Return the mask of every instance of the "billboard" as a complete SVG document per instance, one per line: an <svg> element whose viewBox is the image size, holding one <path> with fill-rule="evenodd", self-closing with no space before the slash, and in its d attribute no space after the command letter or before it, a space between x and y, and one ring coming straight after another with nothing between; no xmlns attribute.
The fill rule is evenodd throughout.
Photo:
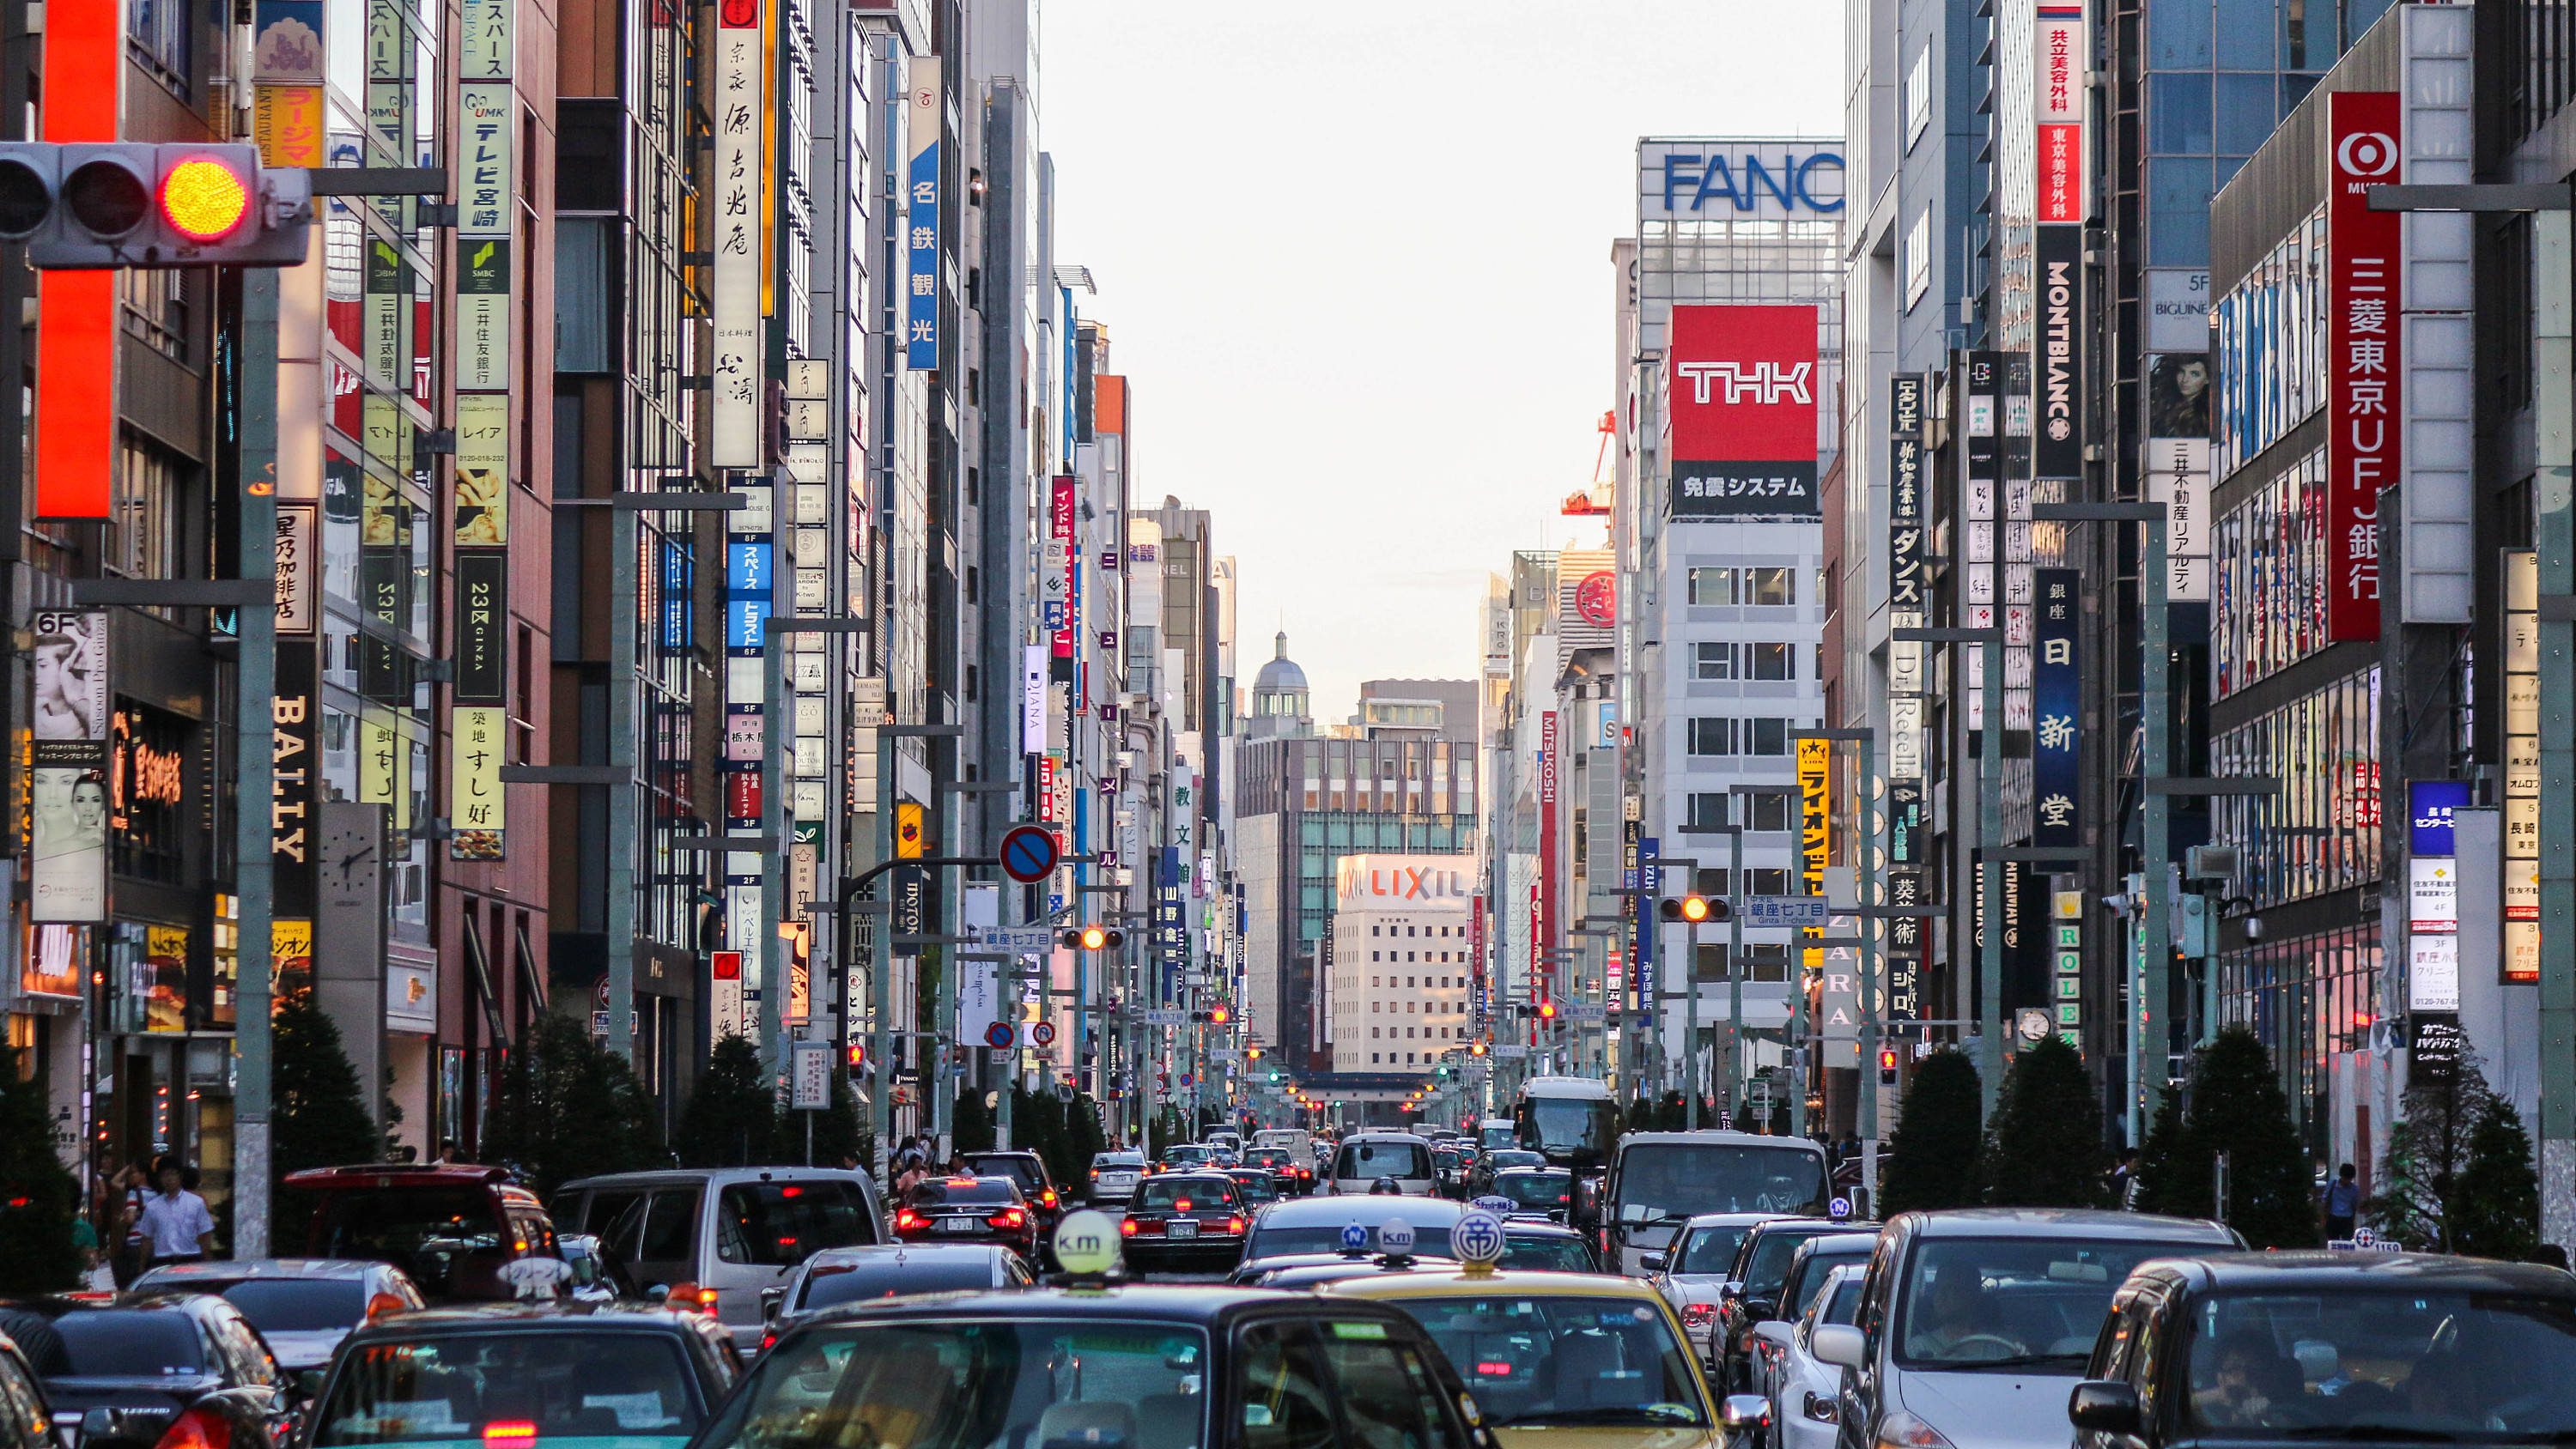
<svg viewBox="0 0 2576 1449"><path fill-rule="evenodd" d="M2398 482L2400 460L2399 397L2402 213L2370 211L2366 197L2370 185L2399 182L2399 94L2347 91L2328 96L2327 459L2326 580L2329 642L2376 641L2380 635L2378 521L2379 491Z"/></svg>
<svg viewBox="0 0 2576 1449"><path fill-rule="evenodd" d="M1638 214L1645 221L1831 220L1843 211L1845 171L1839 140L1648 139L1640 142Z"/></svg>
<svg viewBox="0 0 2576 1449"><path fill-rule="evenodd" d="M1377 909L1417 913L1468 914L1474 899L1479 866L1475 857L1463 855L1356 854L1336 857L1336 909Z"/></svg>
<svg viewBox="0 0 2576 1449"><path fill-rule="evenodd" d="M1667 399L1671 472L1670 512L1675 516L1820 516L1817 480L1818 309L1812 304L1782 305L1678 305L1673 308L1667 351Z"/></svg>

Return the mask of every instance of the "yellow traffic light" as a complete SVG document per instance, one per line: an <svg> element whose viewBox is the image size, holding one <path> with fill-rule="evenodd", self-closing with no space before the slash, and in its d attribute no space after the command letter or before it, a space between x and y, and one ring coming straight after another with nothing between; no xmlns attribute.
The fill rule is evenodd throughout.
<svg viewBox="0 0 2576 1449"><path fill-rule="evenodd" d="M1082 935L1082 949L1094 951L1101 949L1106 944L1107 936L1105 929L1096 925L1083 928Z"/></svg>
<svg viewBox="0 0 2576 1449"><path fill-rule="evenodd" d="M164 218L171 227L193 240L212 243L231 234L247 216L251 197L246 181L223 161L200 157L182 160L168 170L162 181L160 201Z"/></svg>

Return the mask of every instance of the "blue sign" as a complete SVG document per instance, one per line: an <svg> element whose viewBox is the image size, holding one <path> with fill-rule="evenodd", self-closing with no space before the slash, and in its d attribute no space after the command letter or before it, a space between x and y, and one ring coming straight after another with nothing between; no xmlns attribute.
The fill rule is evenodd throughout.
<svg viewBox="0 0 2576 1449"><path fill-rule="evenodd" d="M1653 899L1648 898L1643 906L1636 909L1633 921L1634 999L1639 1009L1648 1013L1650 1020L1659 1019L1660 1001L1655 958L1655 944L1658 933ZM1640 837L1637 843L1637 875L1647 890L1655 889L1660 848L1659 837Z"/></svg>
<svg viewBox="0 0 2576 1449"><path fill-rule="evenodd" d="M1852 1212L1852 1204L1848 1197L1837 1196L1829 1203L1829 1217L1836 1221L1848 1220Z"/></svg>
<svg viewBox="0 0 2576 1449"><path fill-rule="evenodd" d="M1361 1224L1354 1222L1346 1225L1341 1229L1339 1239L1342 1250L1348 1253L1362 1253L1368 1248L1370 1236L1369 1230Z"/></svg>
<svg viewBox="0 0 2576 1449"><path fill-rule="evenodd" d="M1477 1197L1470 1202L1471 1207L1488 1212L1507 1216L1521 1210L1521 1205L1514 1199L1498 1194Z"/></svg>
<svg viewBox="0 0 2576 1449"><path fill-rule="evenodd" d="M729 649L756 652L763 647L766 623L773 610L772 602L766 595L757 597L732 597L727 600L727 645Z"/></svg>
<svg viewBox="0 0 2576 1449"><path fill-rule="evenodd" d="M1471 1209L1460 1216L1448 1234L1453 1256L1464 1264L1491 1264L1501 1259L1508 1245L1503 1220L1492 1212Z"/></svg>
<svg viewBox="0 0 2576 1449"><path fill-rule="evenodd" d="M733 538L726 545L728 591L743 593L755 592L765 594L773 591L773 569L771 542Z"/></svg>
<svg viewBox="0 0 2576 1449"><path fill-rule="evenodd" d="M906 223L908 267L907 367L928 372L939 364L938 327L940 298L941 252L939 237L940 143L935 139L910 157L908 184L909 208Z"/></svg>
<svg viewBox="0 0 2576 1449"><path fill-rule="evenodd" d="M1832 916L1830 903L1822 896L1755 896L1741 898L1740 918L1744 926L1767 928L1821 928L1828 924Z"/></svg>
<svg viewBox="0 0 2576 1449"><path fill-rule="evenodd" d="M2034 632L2032 692L2033 723L2032 756L2033 844L2046 849L2084 846L2081 767L2082 675L2079 627L2081 573L2074 569L2039 569L2035 573L2037 604Z"/></svg>
<svg viewBox="0 0 2576 1449"><path fill-rule="evenodd" d="M2409 850L2412 855L2422 857L2447 857L2456 855L2454 840L2454 811L2472 804L2471 787L2466 781L2413 781L2408 786L2409 814Z"/></svg>
<svg viewBox="0 0 2576 1449"><path fill-rule="evenodd" d="M1766 199L1779 212L1839 213L1843 208L1843 157L1829 152L1800 153L1769 148L1773 154L1748 149L1731 155L1713 148L1704 152L1669 149L1649 158L1648 191L1660 190L1661 208L1651 213L1660 217L1727 219L1763 208Z"/></svg>
<svg viewBox="0 0 2576 1449"><path fill-rule="evenodd" d="M1007 1022L997 1021L988 1026L984 1037L989 1047L996 1050L1008 1049L1013 1045L1014 1033L1012 1025Z"/></svg>

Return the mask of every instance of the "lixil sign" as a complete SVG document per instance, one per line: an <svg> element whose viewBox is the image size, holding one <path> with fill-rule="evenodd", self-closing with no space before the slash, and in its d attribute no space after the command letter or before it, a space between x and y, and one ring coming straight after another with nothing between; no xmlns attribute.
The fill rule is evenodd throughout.
<svg viewBox="0 0 2576 1449"><path fill-rule="evenodd" d="M1838 215L1844 207L1844 164L1836 142L1799 140L1651 139L1640 142L1639 213L1643 220L1827 219Z"/></svg>

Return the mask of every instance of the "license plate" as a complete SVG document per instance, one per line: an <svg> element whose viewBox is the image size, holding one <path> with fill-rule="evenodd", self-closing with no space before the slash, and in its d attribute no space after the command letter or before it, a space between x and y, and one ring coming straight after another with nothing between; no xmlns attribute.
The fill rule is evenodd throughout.
<svg viewBox="0 0 2576 1449"><path fill-rule="evenodd" d="M954 1234L970 1234L976 1232L982 1224L977 1219L947 1218L939 1221L937 1227L938 1232Z"/></svg>
<svg viewBox="0 0 2576 1449"><path fill-rule="evenodd" d="M1195 1239L1198 1235L1199 1225L1195 1220L1175 1219L1167 1222L1167 1236L1176 1239Z"/></svg>
<svg viewBox="0 0 2576 1449"><path fill-rule="evenodd" d="M1111 1189L1132 1189L1136 1183L1136 1179L1130 1176L1118 1175L1103 1178L1103 1187Z"/></svg>

